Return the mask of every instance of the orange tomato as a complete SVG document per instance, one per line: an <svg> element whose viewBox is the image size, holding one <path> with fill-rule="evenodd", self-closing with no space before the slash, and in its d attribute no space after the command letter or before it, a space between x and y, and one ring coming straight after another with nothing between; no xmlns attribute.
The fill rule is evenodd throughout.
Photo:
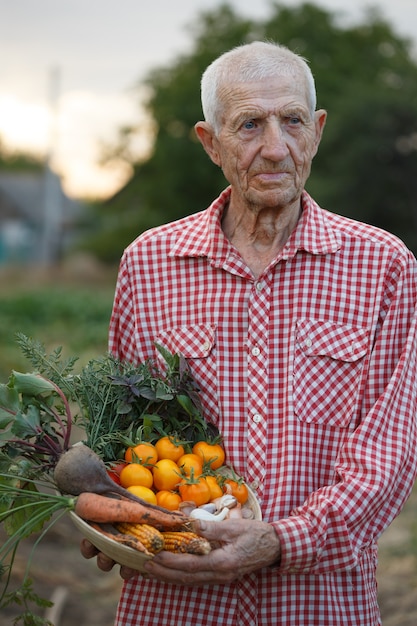
<svg viewBox="0 0 417 626"><path fill-rule="evenodd" d="M124 456L126 461L130 463L132 462L139 463L146 465L154 465L158 460L158 455L157 451L155 447L152 443L148 442L141 442L136 445L132 447L127 448Z"/></svg>
<svg viewBox="0 0 417 626"><path fill-rule="evenodd" d="M194 479L186 478L179 484L179 490L181 497L184 502L193 501L198 507L209 502L211 497L211 492L208 484L206 480L203 476Z"/></svg>
<svg viewBox="0 0 417 626"><path fill-rule="evenodd" d="M177 438L170 436L164 436L155 442L155 447L157 451L159 459L170 459L176 462L183 455L185 451L183 445L179 442Z"/></svg>
<svg viewBox="0 0 417 626"><path fill-rule="evenodd" d="M178 458L177 465L181 473L189 477L192 469L195 477L203 473L203 464L200 456L192 453L187 453Z"/></svg>
<svg viewBox="0 0 417 626"><path fill-rule="evenodd" d="M211 495L210 500L211 501L223 495L223 491L216 477L211 475L205 476L206 480L206 481L209 486Z"/></svg>
<svg viewBox="0 0 417 626"><path fill-rule="evenodd" d="M143 465L136 463L128 463L122 470L120 474L120 479L121 485L125 488L132 486L142 486L150 488L153 484L153 476L151 470Z"/></svg>
<svg viewBox="0 0 417 626"><path fill-rule="evenodd" d="M155 493L149 488L144 486L138 485L133 485L129 487L128 486L127 491L128 491L140 498L146 502L152 504L157 504L157 499Z"/></svg>
<svg viewBox="0 0 417 626"><path fill-rule="evenodd" d="M162 490L156 492L156 499L158 506L160 506L171 511L179 509L179 506L182 501L180 494L170 490Z"/></svg>
<svg viewBox="0 0 417 626"><path fill-rule="evenodd" d="M248 499L249 492L247 487L243 481L238 480L226 479L224 483L224 491L227 493L231 493L237 499L240 504L245 504Z"/></svg>
<svg viewBox="0 0 417 626"><path fill-rule="evenodd" d="M206 441L199 441L194 445L192 450L194 454L199 455L203 461L204 464L209 464L212 469L217 469L224 464L225 456L225 452L221 444L215 443L210 443Z"/></svg>
<svg viewBox="0 0 417 626"><path fill-rule="evenodd" d="M160 459L155 465L152 470L154 483L155 488L159 491L162 490L173 490L179 483L181 479L179 469L176 463L170 459Z"/></svg>

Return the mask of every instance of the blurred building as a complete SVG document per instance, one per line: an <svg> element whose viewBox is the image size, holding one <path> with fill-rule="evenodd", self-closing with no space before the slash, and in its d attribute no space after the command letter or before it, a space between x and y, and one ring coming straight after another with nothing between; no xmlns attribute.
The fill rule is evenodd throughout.
<svg viewBox="0 0 417 626"><path fill-rule="evenodd" d="M81 203L69 198L64 194L59 177L47 168L45 171L0 171L0 265L13 264L52 264L58 261L76 237L77 221L83 208Z"/></svg>

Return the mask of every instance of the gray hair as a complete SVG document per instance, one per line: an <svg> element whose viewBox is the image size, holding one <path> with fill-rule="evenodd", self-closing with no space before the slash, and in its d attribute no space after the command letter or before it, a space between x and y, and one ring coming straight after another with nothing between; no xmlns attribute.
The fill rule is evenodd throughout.
<svg viewBox="0 0 417 626"><path fill-rule="evenodd" d="M314 79L310 67L304 58L291 51L287 47L275 43L257 41L239 46L221 55L208 66L202 76L201 83L201 100L204 117L217 134L220 129L220 121L222 109L222 103L218 93L222 85L238 81L256 81L271 77L278 73L301 72L305 77L310 110L313 116L316 106L316 91Z"/></svg>

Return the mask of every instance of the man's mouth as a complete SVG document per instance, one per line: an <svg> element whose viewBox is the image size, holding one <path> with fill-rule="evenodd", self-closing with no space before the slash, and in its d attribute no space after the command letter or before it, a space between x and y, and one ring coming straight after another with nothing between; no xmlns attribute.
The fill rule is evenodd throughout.
<svg viewBox="0 0 417 626"><path fill-rule="evenodd" d="M256 174L255 177L259 180L264 183L275 183L280 182L290 174L286 171L264 171Z"/></svg>

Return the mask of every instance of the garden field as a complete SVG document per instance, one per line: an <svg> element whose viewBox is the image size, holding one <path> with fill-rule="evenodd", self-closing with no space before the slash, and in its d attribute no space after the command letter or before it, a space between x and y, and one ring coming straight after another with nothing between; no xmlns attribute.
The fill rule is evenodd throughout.
<svg viewBox="0 0 417 626"><path fill-rule="evenodd" d="M116 272L99 268L90 264L84 274L81 269L61 271L34 271L12 270L0 272L0 382L6 382L11 369L26 370L29 366L21 354L16 342L16 333L22 333L43 343L49 352L62 345L65 356L79 356L81 366L90 358L107 352L107 333L115 286Z"/></svg>

